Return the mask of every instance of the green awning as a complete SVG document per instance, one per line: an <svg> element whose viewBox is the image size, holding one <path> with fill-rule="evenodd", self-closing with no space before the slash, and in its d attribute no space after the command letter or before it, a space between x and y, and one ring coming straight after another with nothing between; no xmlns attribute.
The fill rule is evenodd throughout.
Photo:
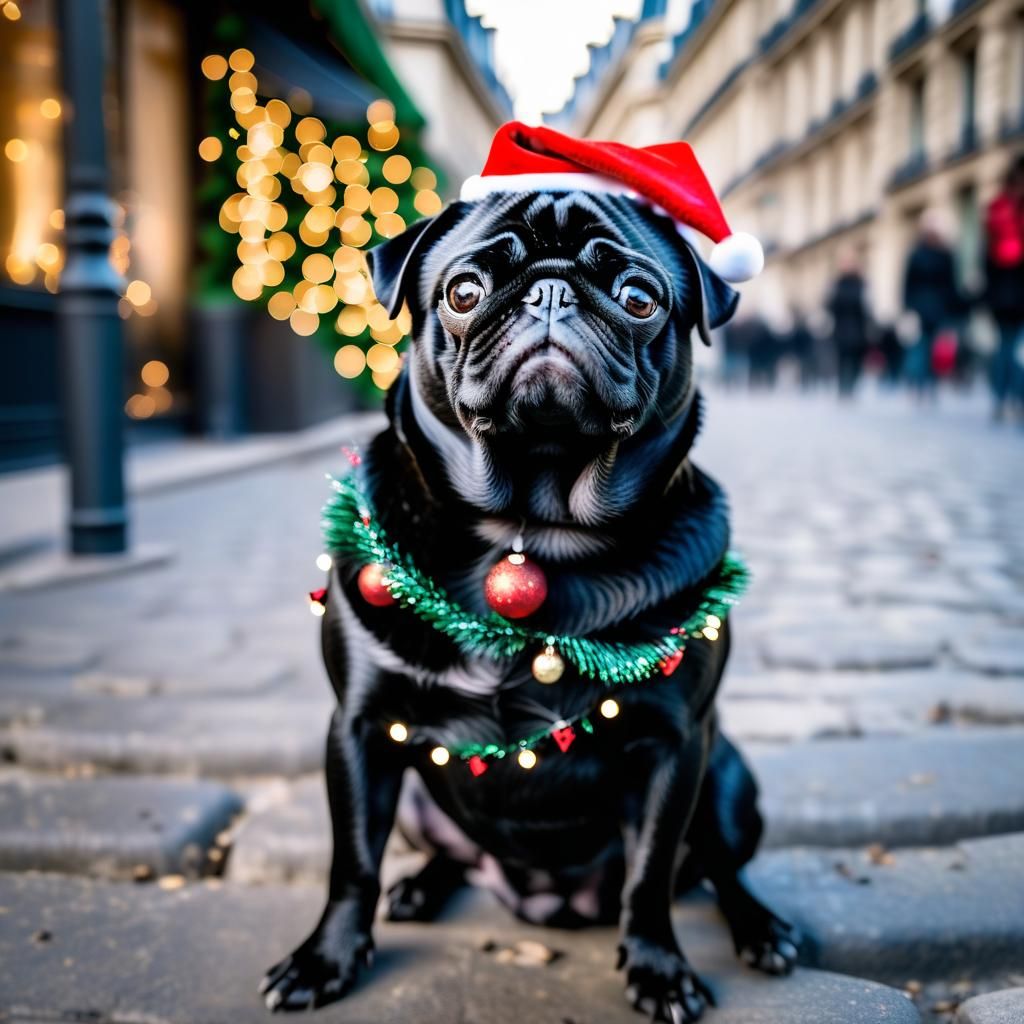
<svg viewBox="0 0 1024 1024"><path fill-rule="evenodd" d="M328 26L332 40L355 71L383 93L394 104L398 126L407 129L420 129L425 126L426 120L396 75L382 49L371 26L367 20L359 0L312 0L312 8L322 16Z"/></svg>

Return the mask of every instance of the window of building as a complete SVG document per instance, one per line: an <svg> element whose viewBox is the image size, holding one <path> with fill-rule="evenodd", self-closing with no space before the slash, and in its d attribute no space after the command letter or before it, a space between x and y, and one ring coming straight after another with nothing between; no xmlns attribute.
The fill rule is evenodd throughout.
<svg viewBox="0 0 1024 1024"><path fill-rule="evenodd" d="M0 35L0 225L0 246L2 253L1 284L55 291L63 256L60 248L63 214L59 207L61 200L61 120L63 113L58 85L55 33L50 2L24 4L20 20L6 24Z"/></svg>
<svg viewBox="0 0 1024 1024"><path fill-rule="evenodd" d="M968 151L974 148L976 143L977 71L977 49L973 48L962 54L960 61L960 76L961 110L959 146L962 151Z"/></svg>
<svg viewBox="0 0 1024 1024"><path fill-rule="evenodd" d="M912 82L909 86L909 154L911 161L923 161L925 157L925 79L921 77Z"/></svg>

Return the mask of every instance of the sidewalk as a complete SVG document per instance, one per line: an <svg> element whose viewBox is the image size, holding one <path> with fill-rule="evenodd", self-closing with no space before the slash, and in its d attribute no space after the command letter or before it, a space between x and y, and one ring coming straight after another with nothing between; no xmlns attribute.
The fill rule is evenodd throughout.
<svg viewBox="0 0 1024 1024"><path fill-rule="evenodd" d="M136 497L268 466L304 455L334 449L353 433L362 434L372 430L382 421L379 413L368 413L341 417L302 431L278 435L251 435L234 441L179 440L128 449L126 460L126 478L129 495ZM0 476L0 506L4 511L0 521L0 561L24 551L54 544L61 534L64 495L67 484L66 468L61 465Z"/></svg>
<svg viewBox="0 0 1024 1024"><path fill-rule="evenodd" d="M731 493L736 542L755 570L755 586L736 614L733 654L721 704L724 727L756 761L769 821L765 849L749 872L754 885L808 934L804 969L783 982L759 978L734 962L721 924L704 898L691 899L678 909L680 939L721 997L710 1024L808 1024L952 1019L957 1003L973 993L1024 985L1024 570L1024 436L1010 428L994 429L968 406L950 411L915 410L894 399L838 408L829 397L713 395L695 459ZM261 971L307 929L317 914L328 850L320 765L330 699L304 594L318 583L318 512L327 492L323 473L340 468L337 445L365 433L366 420L334 423L296 442L278 438L237 449L142 454L132 472L137 542L171 547L173 559L143 571L0 597L0 1019L63 1020L202 1022L268 1019L254 990ZM317 1014L323 1020L482 1024L516 1020L620 1024L633 1020L612 967L612 934L540 932L515 924L483 897L471 897L435 927L378 926L382 962L348 1002ZM5 539L53 531L59 522L58 475L45 481L0 481ZM495 952L527 938L565 954L547 966L523 966ZM985 1024L976 1004L961 1011L960 1024Z"/></svg>

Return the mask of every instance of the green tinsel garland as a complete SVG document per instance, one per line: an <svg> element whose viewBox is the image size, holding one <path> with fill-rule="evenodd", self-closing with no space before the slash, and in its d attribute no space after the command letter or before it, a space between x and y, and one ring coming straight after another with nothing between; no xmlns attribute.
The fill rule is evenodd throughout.
<svg viewBox="0 0 1024 1024"><path fill-rule="evenodd" d="M718 629L747 586L750 573L735 553L725 554L714 583L706 589L695 611L676 629L656 640L631 644L549 633L514 623L492 612L483 618L464 609L415 566L385 534L354 474L332 482L335 493L324 508L322 526L329 554L348 557L363 564L380 563L387 566L387 587L398 604L451 639L463 654L498 658L516 655L532 644L554 648L584 676L602 681L607 687L642 682L661 670L669 675L690 638L716 639ZM464 759L476 760L489 757L503 757L513 752L529 750L554 733L546 729L509 744L467 744L452 752ZM593 725L586 714L559 723L554 730L565 729L577 721L585 731L593 732Z"/></svg>

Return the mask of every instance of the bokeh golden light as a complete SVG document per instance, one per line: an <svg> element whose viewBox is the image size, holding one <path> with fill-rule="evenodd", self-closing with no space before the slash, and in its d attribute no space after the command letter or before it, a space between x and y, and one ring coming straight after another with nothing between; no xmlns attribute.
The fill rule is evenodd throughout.
<svg viewBox="0 0 1024 1024"><path fill-rule="evenodd" d="M337 373L344 378L353 379L359 376L363 371L366 365L366 358L361 348L353 343L340 347L335 355L334 366Z"/></svg>
<svg viewBox="0 0 1024 1024"><path fill-rule="evenodd" d="M160 388L167 384L170 376L169 369L165 363L160 360L153 359L146 362L141 369L140 374L140 378L144 384L152 388Z"/></svg>
<svg viewBox="0 0 1024 1024"><path fill-rule="evenodd" d="M209 55L202 60L201 69L204 76L210 80L218 80L223 79L227 72L228 68L227 60L222 55Z"/></svg>
<svg viewBox="0 0 1024 1024"><path fill-rule="evenodd" d="M218 159L221 155L223 151L223 147L221 141L215 137L210 136L203 139L198 146L198 152L201 159L208 162L212 162Z"/></svg>
<svg viewBox="0 0 1024 1024"><path fill-rule="evenodd" d="M240 48L233 51L230 55L227 62L229 67L234 71L249 71L253 66L255 61L253 53L247 49Z"/></svg>
<svg viewBox="0 0 1024 1024"><path fill-rule="evenodd" d="M4 149L5 156L12 162L19 163L23 161L27 158L29 150L28 145L25 141L19 138L12 138L6 142Z"/></svg>
<svg viewBox="0 0 1024 1024"><path fill-rule="evenodd" d="M128 285L125 292L125 296L132 305L137 307L141 307L145 305L150 301L152 294L150 285L144 281L140 280L133 280Z"/></svg>
<svg viewBox="0 0 1024 1024"><path fill-rule="evenodd" d="M401 139L394 106L384 98L368 105L365 143L353 134L332 135L322 120L310 114L312 98L298 90L261 103L253 53L239 48L226 57L212 53L202 60L202 72L211 82L225 79L237 128L227 132L238 143L233 153L214 135L199 142L199 156L208 161L238 157L233 172L239 191L224 198L217 217L221 230L237 236L238 266L231 281L235 295L247 301L265 300L269 314L303 337L328 330L350 341L337 348L333 363L338 374L349 380L367 373L377 387L388 388L402 367L397 348L412 328L406 308L393 320L374 295L362 249L373 241L393 237L405 229L410 208L429 216L441 208L436 175L427 167L415 167L406 155L391 152ZM145 419L165 400L154 392L164 385L146 381L148 392L129 398L128 415ZM146 308L129 294L125 316Z"/></svg>

